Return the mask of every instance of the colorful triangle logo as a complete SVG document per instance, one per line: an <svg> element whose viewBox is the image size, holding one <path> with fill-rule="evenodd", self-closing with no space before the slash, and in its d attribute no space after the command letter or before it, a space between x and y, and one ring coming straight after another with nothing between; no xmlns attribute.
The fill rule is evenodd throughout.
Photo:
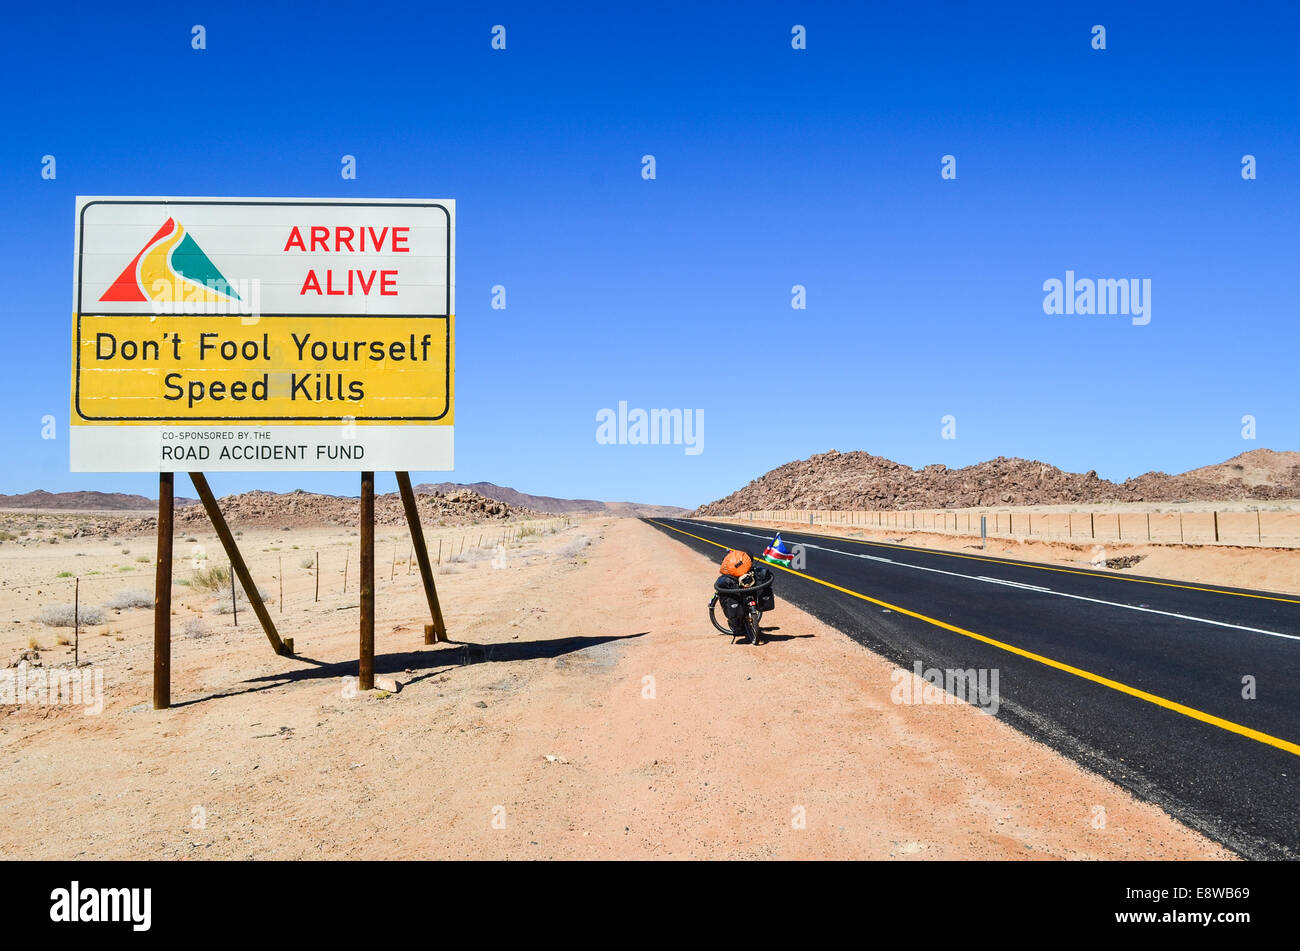
<svg viewBox="0 0 1300 951"><path fill-rule="evenodd" d="M191 301L216 303L241 299L235 289L182 225L170 216L151 239L146 243L99 300L105 302Z"/></svg>

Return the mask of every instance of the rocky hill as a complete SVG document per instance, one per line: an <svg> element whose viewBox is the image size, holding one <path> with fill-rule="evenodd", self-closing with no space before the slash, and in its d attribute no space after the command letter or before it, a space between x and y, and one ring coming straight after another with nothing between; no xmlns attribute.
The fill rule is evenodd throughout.
<svg viewBox="0 0 1300 951"><path fill-rule="evenodd" d="M1296 468L1300 463L1300 452L1282 452L1266 449L1259 449L1240 454L1222 463L1191 470L1180 477L1204 482L1235 486L1239 483L1247 487L1262 486L1295 486Z"/></svg>
<svg viewBox="0 0 1300 951"><path fill-rule="evenodd" d="M1095 471L1075 474L1038 461L1002 457L955 470L939 464L916 469L864 452L829 452L777 467L727 497L697 508L694 515L723 515L751 509L931 509L1019 505L1154 501L1232 501L1246 499L1300 499L1300 452L1279 452L1259 448L1218 464L1174 475L1153 471L1118 483L1099 478Z"/></svg>
<svg viewBox="0 0 1300 951"><path fill-rule="evenodd" d="M445 483L423 484L416 487L417 491L438 491L446 493L462 490L469 490L489 498L541 512L557 514L582 514L639 517L657 517L683 515L687 510L681 507L629 502L608 502L585 499L570 499L527 494L514 489L487 482L469 484Z"/></svg>
<svg viewBox="0 0 1300 951"><path fill-rule="evenodd" d="M360 503L358 498L325 495L296 490L287 494L257 490L224 497L218 501L223 514L232 527L286 527L332 525L356 526L359 520ZM429 527L463 525L491 520L506 521L541 517L540 513L485 497L468 490L459 490L449 493L417 491L417 506L423 524ZM376 523L382 525L405 525L404 511L399 493L376 495L375 506ZM207 525L207 514L200 504L177 509L174 520L178 526ZM156 526L156 517L145 517L123 527L122 531L146 531Z"/></svg>

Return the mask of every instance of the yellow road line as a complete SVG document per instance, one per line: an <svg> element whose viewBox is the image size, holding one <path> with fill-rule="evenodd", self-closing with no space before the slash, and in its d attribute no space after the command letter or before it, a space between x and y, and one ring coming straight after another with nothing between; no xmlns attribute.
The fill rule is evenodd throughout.
<svg viewBox="0 0 1300 951"><path fill-rule="evenodd" d="M998 640L869 596L781 565L769 565L775 568L868 602L1045 665L1225 730L1300 756L1300 745L1122 683ZM652 519L652 523L723 549L727 546Z"/></svg>
<svg viewBox="0 0 1300 951"><path fill-rule="evenodd" d="M1139 578L1045 565L1022 561L964 554L895 543L885 543L853 538L848 536L829 535L795 529L791 529L799 534L886 549L899 549L935 555L1041 570L1081 575L1088 577L1147 584L1240 597L1300 604L1300 599L1271 595L1241 592L1174 582ZM732 524L754 527L754 523L736 522Z"/></svg>

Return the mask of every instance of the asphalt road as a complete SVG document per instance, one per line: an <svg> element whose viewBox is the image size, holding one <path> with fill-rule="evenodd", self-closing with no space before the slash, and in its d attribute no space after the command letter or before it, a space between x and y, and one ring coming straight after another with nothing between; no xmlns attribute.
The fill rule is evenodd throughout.
<svg viewBox="0 0 1300 951"><path fill-rule="evenodd" d="M777 611L764 620L780 625L780 602L786 599L909 671L920 660L924 669L989 671L997 671L996 716L1163 809L1246 858L1300 859L1300 597L1147 578L1114 572L1031 564L983 556L977 549L957 554L831 536L782 531L786 544L803 544L804 570L777 570ZM728 547L760 553L773 536L770 530L716 522L666 518L644 520L717 561ZM1246 678L1253 678L1255 699L1246 699ZM969 697L992 710L988 694ZM702 606L712 579L701 579ZM780 641L756 649L780 650Z"/></svg>

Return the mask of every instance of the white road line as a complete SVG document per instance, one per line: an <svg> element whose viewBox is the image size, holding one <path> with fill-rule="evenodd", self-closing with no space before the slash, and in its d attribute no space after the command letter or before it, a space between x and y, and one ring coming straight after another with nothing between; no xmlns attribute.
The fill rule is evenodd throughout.
<svg viewBox="0 0 1300 951"><path fill-rule="evenodd" d="M1199 617L1145 607L1119 603L1058 591L1046 591L1055 596L1084 601L1136 611L1160 615L1195 622L1293 640L1300 640L1300 635L1289 634L1261 629Z"/></svg>
<svg viewBox="0 0 1300 951"><path fill-rule="evenodd" d="M1054 593L1051 588L1032 585L984 576L977 576L976 580L1034 591L1050 593Z"/></svg>
<svg viewBox="0 0 1300 951"><path fill-rule="evenodd" d="M975 576L854 552L849 552L808 543L797 543L808 549L887 563L910 569L941 574L968 580L1001 585L1038 593L1099 604L1124 609L1165 616L1188 621L1281 638L1300 641L1300 635L1278 632L1140 606L1104 600L986 576ZM765 540L769 536L711 525L712 529Z"/></svg>

